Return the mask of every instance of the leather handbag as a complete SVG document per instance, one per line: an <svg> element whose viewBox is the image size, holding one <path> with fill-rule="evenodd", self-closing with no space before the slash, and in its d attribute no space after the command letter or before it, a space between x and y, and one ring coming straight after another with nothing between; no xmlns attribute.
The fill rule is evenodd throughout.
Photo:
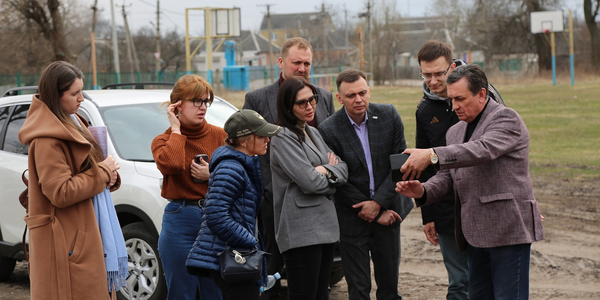
<svg viewBox="0 0 600 300"><path fill-rule="evenodd" d="M226 282L230 283L251 282L260 280L263 272L263 256L271 254L260 250L256 246L252 249L245 249L237 247L232 247L228 244L224 251L217 254L220 267L221 276ZM256 224L254 235L258 242L258 224ZM238 207L234 203L233 208L237 210L239 215L243 215L239 211Z"/></svg>
<svg viewBox="0 0 600 300"><path fill-rule="evenodd" d="M269 254L256 248L252 249L240 249L227 246L223 252L217 254L220 266L221 277L227 282L230 283L251 282L260 280L263 272L263 256Z"/></svg>

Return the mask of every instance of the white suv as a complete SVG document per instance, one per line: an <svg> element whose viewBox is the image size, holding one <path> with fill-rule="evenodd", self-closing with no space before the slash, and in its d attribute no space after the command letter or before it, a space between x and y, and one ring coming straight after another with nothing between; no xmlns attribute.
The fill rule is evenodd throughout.
<svg viewBox="0 0 600 300"><path fill-rule="evenodd" d="M152 139L169 127L165 106L160 105L169 100L170 90L164 89L110 89L108 90L88 90L84 92L86 99L81 105L79 112L94 126L106 125L109 132L108 151L120 165L121 187L112 196L125 239L129 258L129 275L126 286L118 294L118 299L166 299L166 287L157 250L158 235L161 230L162 216L167 200L160 196L162 177L154 162L150 147ZM17 138L18 132L26 118L32 96L26 95L7 96L0 98L0 275L0 281L8 279L13 271L16 261L24 259L21 240L25 224L23 219L25 212L18 200L18 195L26 188L21 181L21 174L28 167L27 160L28 146L21 144ZM211 124L222 127L227 118L238 109L223 99L216 97L208 111L205 119ZM10 91L6 94L17 94Z"/></svg>

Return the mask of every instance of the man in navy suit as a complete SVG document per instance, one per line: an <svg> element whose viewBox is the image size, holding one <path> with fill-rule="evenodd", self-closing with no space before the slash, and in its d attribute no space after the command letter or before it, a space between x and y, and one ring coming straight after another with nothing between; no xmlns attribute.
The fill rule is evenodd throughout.
<svg viewBox="0 0 600 300"><path fill-rule="evenodd" d="M281 72L279 79L275 82L262 88L246 93L243 109L251 109L259 113L270 123L277 123L277 107L276 100L280 84L285 80L293 76L308 78L311 69L313 53L311 44L303 38L295 37L289 39L282 45L278 62ZM268 154L259 156L264 191L260 214L261 228L261 233L265 243L266 251L272 254L267 257L268 274L281 273L284 265L283 258L279 251L275 238L273 207L273 197L272 178L270 164L270 155ZM335 112L331 91L317 87L317 94L319 98L315 112L315 118L306 124L315 127ZM277 281L274 287L264 292L261 299L280 299L281 281Z"/></svg>
<svg viewBox="0 0 600 300"><path fill-rule="evenodd" d="M403 123L394 106L387 104L369 103L370 92L364 72L350 68L340 73L336 80L338 91L336 97L343 108L319 125L318 129L327 144L348 166L348 180L345 185L338 187L334 196L340 231L340 248L345 277L348 284L349 300L370 299L371 279L370 261L372 258L377 288L377 299L402 299L398 291L400 255L400 224L414 206L412 200L394 192L395 183L391 179L390 155L400 153L406 148Z"/></svg>
<svg viewBox="0 0 600 300"><path fill-rule="evenodd" d="M469 266L469 299L521 300L529 297L529 271L531 243L544 238L541 215L533 193L528 161L529 151L529 133L523 121L516 111L489 100L487 76L478 65L458 66L447 78L447 94L460 121L449 129L446 135L447 146L424 149L406 149L410 156L401 169L406 179L418 178L421 172L430 164L441 170L422 185L418 180L398 181L396 191L406 196L415 198L416 203L421 206L443 200L447 194L453 193L455 197L455 228L457 244L461 251L467 251Z"/></svg>

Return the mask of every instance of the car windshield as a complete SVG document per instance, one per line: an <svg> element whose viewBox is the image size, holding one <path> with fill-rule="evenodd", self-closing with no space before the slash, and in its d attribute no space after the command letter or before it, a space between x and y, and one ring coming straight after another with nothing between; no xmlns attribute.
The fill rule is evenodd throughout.
<svg viewBox="0 0 600 300"><path fill-rule="evenodd" d="M151 150L151 143L154 138L165 131L170 125L166 115L166 105L161 106L161 103L144 103L140 104L124 105L102 107L99 109L115 149L120 157L127 160L154 162ZM222 128L227 118L237 110L225 102L216 99L206 113L206 120L211 124Z"/></svg>

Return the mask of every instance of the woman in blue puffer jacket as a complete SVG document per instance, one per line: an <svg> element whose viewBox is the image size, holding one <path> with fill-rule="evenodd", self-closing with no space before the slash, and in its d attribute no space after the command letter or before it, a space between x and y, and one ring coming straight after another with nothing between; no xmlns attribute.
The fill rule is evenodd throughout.
<svg viewBox="0 0 600 300"><path fill-rule="evenodd" d="M226 122L224 128L227 134L226 145L218 148L213 152L209 166L210 174L209 184L200 231L186 262L188 272L198 275L212 278L217 286L221 289L224 299L259 299L259 286L266 286L266 260L263 259L263 270L262 279L257 282L228 283L221 276L217 254L223 252L226 246L250 249L256 247L261 250L265 249L257 234L256 222L262 197L263 188L259 163L257 155L262 155L266 154L269 137L276 135L282 128L268 123L257 112L250 110L242 110L233 114Z"/></svg>

